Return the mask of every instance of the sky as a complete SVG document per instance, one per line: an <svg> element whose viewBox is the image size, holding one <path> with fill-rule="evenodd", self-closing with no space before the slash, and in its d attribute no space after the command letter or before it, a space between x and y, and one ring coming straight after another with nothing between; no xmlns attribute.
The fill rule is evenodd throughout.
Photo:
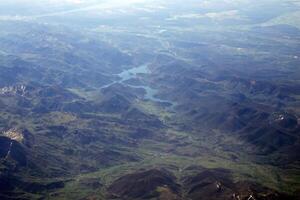
<svg viewBox="0 0 300 200"><path fill-rule="evenodd" d="M98 12L98 10L107 11L122 9L137 7L147 9L161 6L162 7L167 7L171 5L179 8L183 8L190 5L189 9L194 8L188 13L174 13L173 19L186 18L212 18L217 19L232 18L236 18L240 17L240 11L254 6L258 6L261 4L270 2L275 5L284 2L300 2L300 0L8 0L0 0L0 19L4 20L13 19L11 20L33 19L37 18L75 13L83 11L91 11L93 10ZM203 9L207 12L205 13L197 12ZM259 7L265 6L263 5Z"/></svg>
<svg viewBox="0 0 300 200"><path fill-rule="evenodd" d="M78 5L83 4L81 5L88 4L101 4L106 3L104 4L119 5L130 4L134 3L147 2L147 0L40 0L39 1L33 0L10 0L8 1L0 1L0 5L11 4L15 4L15 5L20 4L43 5L41 4L47 5L51 4L54 5ZM148 0L148 1L152 1L150 0Z"/></svg>
<svg viewBox="0 0 300 200"><path fill-rule="evenodd" d="M18 19L22 20L23 19L36 18L46 16L52 16L65 14L79 12L87 10L106 10L113 9L124 8L132 6L136 4L150 3L157 0L38 0L40 1L34 0L16 0L4 1L0 0L0 19L14 19L12 20Z"/></svg>

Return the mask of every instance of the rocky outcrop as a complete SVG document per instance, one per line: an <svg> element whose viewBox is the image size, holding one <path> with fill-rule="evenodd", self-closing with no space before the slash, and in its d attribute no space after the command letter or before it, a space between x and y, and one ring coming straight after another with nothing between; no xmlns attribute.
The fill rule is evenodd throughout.
<svg viewBox="0 0 300 200"><path fill-rule="evenodd" d="M2 134L7 137L11 139L12 140L25 145L25 146L30 147L34 144L34 136L26 129L25 129L12 128L8 130L3 132Z"/></svg>

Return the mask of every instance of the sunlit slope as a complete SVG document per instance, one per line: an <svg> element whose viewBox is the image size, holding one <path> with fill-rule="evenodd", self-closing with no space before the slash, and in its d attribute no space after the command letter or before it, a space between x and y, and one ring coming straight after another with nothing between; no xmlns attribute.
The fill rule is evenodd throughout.
<svg viewBox="0 0 300 200"><path fill-rule="evenodd" d="M280 17L297 15L298 5L295 1L242 1L188 1L184 4L180 1L109 2L89 1L46 1L27 9L21 3L17 4L1 2L3 12L0 21L0 198L7 199L190 199L252 199L296 199L299 195L299 161L300 137L299 133L300 91L299 49L300 30L291 25L297 21L290 17L285 21L279 22Z"/></svg>

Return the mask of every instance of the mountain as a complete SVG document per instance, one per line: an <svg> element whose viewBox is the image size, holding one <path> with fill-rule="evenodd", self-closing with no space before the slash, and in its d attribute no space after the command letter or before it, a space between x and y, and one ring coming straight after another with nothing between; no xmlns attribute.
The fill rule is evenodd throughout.
<svg viewBox="0 0 300 200"><path fill-rule="evenodd" d="M243 0L205 1L187 0L184 4L180 1L165 0L161 1L49 1L33 2L29 5L14 0L8 3L0 2L0 105L0 199L129 199L148 199L177 200L199 199L214 200L228 199L299 200L300 182L300 122L300 33L298 21L294 16L299 16L299 1L253 1Z"/></svg>

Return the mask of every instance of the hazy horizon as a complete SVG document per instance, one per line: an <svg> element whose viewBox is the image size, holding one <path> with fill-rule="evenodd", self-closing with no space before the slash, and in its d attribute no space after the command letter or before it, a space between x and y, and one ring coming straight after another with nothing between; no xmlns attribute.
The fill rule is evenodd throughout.
<svg viewBox="0 0 300 200"><path fill-rule="evenodd" d="M67 0L0 0L0 200L9 200L165 200L299 200L300 190L300 0Z"/></svg>

